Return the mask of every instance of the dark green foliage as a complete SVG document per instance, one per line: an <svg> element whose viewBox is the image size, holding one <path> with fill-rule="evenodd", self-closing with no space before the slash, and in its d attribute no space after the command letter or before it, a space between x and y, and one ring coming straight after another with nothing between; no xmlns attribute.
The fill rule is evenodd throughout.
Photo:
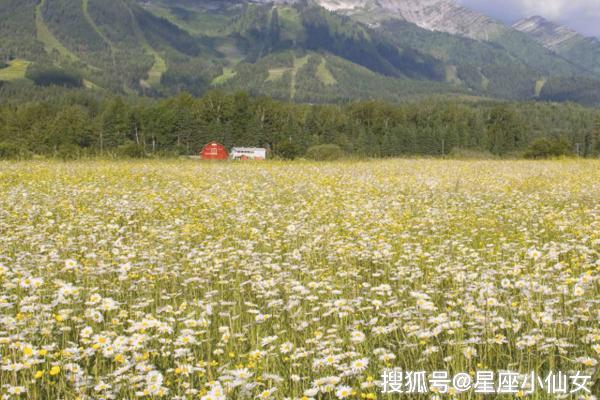
<svg viewBox="0 0 600 400"><path fill-rule="evenodd" d="M433 57L423 54L412 48L400 48L395 46L378 33L347 18L343 18L318 7L308 7L302 10L303 22L307 37L305 46L310 50L324 50L383 75L395 77L408 77L418 79L428 79L436 81L444 80L444 69L441 63Z"/></svg>
<svg viewBox="0 0 600 400"><path fill-rule="evenodd" d="M255 95L263 95L282 100L291 100L302 103L345 103L358 99L364 100L377 98L388 101L396 102L431 96L436 94L461 95L469 95L468 90L444 83L424 80L399 79L382 76L344 59L325 53L295 53L290 51L271 54L252 64L244 62L235 68L236 76L217 87L230 92L234 92L240 89ZM317 71L321 63L335 80L332 84L325 84ZM298 59L308 57L307 63L294 72L293 62L294 56ZM282 70L281 75L275 79L269 79L269 71ZM295 82L293 99L292 96L292 82Z"/></svg>
<svg viewBox="0 0 600 400"><path fill-rule="evenodd" d="M222 67L215 63L210 63L195 59L191 59L185 62L171 64L168 69L161 77L161 84L165 87L164 92L171 95L185 91L197 96L201 95L207 91L211 84L213 77L222 73Z"/></svg>
<svg viewBox="0 0 600 400"><path fill-rule="evenodd" d="M525 155L526 158L539 159L564 156L572 154L572 146L566 138L562 137L555 138L553 137L542 137L534 140L530 143L526 150Z"/></svg>
<svg viewBox="0 0 600 400"><path fill-rule="evenodd" d="M513 152L521 148L525 135L525 131L528 130L526 121L523 118L514 108L504 105L495 106L491 111L487 123L487 128L489 144L489 150L494 154L499 155Z"/></svg>
<svg viewBox="0 0 600 400"><path fill-rule="evenodd" d="M146 154L143 147L132 141L127 141L127 142L117 147L116 154L121 157L132 158L142 158L146 156Z"/></svg>
<svg viewBox="0 0 600 400"><path fill-rule="evenodd" d="M324 144L322 145L317 145L309 147L306 152L305 157L308 159L318 161L333 161L341 159L344 155L344 153L340 146L333 144Z"/></svg>
<svg viewBox="0 0 600 400"><path fill-rule="evenodd" d="M445 33L427 31L407 22L391 20L381 24L379 30L387 34L388 39L399 45L417 48L423 52L436 55L456 67L458 77L463 84L477 92L509 99L527 99L534 98L536 82L545 77L551 76L550 84L540 96L542 100L563 101L577 101L586 104L600 104L597 97L598 75L594 76L589 72L590 68L583 68L576 63L577 57L569 56L570 61L557 56L520 32L507 30L499 35L491 37L489 42L473 40ZM590 58L599 56L594 53L581 58L583 64L590 65Z"/></svg>
<svg viewBox="0 0 600 400"><path fill-rule="evenodd" d="M275 146L275 155L283 159L289 160L293 160L299 156L301 151L299 147L295 142L284 140L280 142Z"/></svg>
<svg viewBox="0 0 600 400"><path fill-rule="evenodd" d="M498 97L509 99L530 99L534 98L535 92L535 87L538 75L525 67L501 66L491 64L482 67L480 71L481 77L488 80L488 84L485 91Z"/></svg>
<svg viewBox="0 0 600 400"><path fill-rule="evenodd" d="M540 95L540 99L548 101L562 102L567 101L573 101L587 105L595 105L600 104L600 81L594 79L584 78L552 78L544 86Z"/></svg>
<svg viewBox="0 0 600 400"><path fill-rule="evenodd" d="M2 60L14 57L24 58L30 60L37 60L45 58L42 44L36 41L35 8L40 0L0 0L0 58Z"/></svg>
<svg viewBox="0 0 600 400"><path fill-rule="evenodd" d="M73 105L60 109L54 118L50 121L44 141L47 147L54 150L66 148L70 150L76 148L87 148L93 145L93 134L90 117L86 111L81 106ZM65 150L64 153L69 152Z"/></svg>
<svg viewBox="0 0 600 400"><path fill-rule="evenodd" d="M589 136L588 140L585 141L587 145L586 150L586 156L590 156L595 154L600 156L600 115L596 119L595 125L592 132Z"/></svg>
<svg viewBox="0 0 600 400"><path fill-rule="evenodd" d="M174 49L183 54L190 56L199 56L205 49L201 40L192 36L187 32L181 29L167 20L153 15L136 6L133 10L135 17L140 28L148 39L153 48L165 50Z"/></svg>
<svg viewBox="0 0 600 400"><path fill-rule="evenodd" d="M36 64L31 64L26 71L26 77L31 80L37 85L42 86L60 86L68 88L79 88L83 86L83 80L80 74L76 71L71 71L50 65Z"/></svg>
<svg viewBox="0 0 600 400"><path fill-rule="evenodd" d="M139 45L131 13L126 3L120 0L88 0L88 11L94 23L105 37L109 39L110 43L118 47L129 46L137 46Z"/></svg>
<svg viewBox="0 0 600 400"><path fill-rule="evenodd" d="M429 31L403 21L390 20L383 23L379 29L391 41L401 46L415 47L426 53L434 54L443 59L450 65L455 67L457 76L461 83L477 92L505 98L518 99L525 99L533 97L535 84L540 75L535 69L529 66L525 60L515 57L499 44L490 42L478 41L445 33Z"/></svg>
<svg viewBox="0 0 600 400"><path fill-rule="evenodd" d="M600 40L596 38L578 38L570 42L568 42L562 45L558 52L560 55L571 61L579 64L598 75L600 72Z"/></svg>
<svg viewBox="0 0 600 400"><path fill-rule="evenodd" d="M31 153L16 144L7 142L0 142L0 160L4 160L25 159L30 158Z"/></svg>
<svg viewBox="0 0 600 400"><path fill-rule="evenodd" d="M83 152L81 148L73 144L69 143L65 143L55 148L54 157L64 160L73 160L78 159L83 156Z"/></svg>
<svg viewBox="0 0 600 400"><path fill-rule="evenodd" d="M513 56L524 61L526 65L537 71L542 75L551 76L586 76L588 73L584 68L561 57L557 57L555 53L545 48L537 43L526 34L513 30L506 29L503 33L496 37L492 38L492 42L500 46Z"/></svg>
<svg viewBox="0 0 600 400"><path fill-rule="evenodd" d="M238 93L210 92L200 99L185 93L162 100L110 97L96 99L87 92L54 87L39 89L39 100L23 102L20 91L31 91L32 85L0 87L0 141L6 146L6 153L14 154L18 148L37 154L64 158L97 155L133 156L175 154L198 154L203 145L211 141L219 141L229 148L236 146L265 147L271 149L274 157L290 159L306 154L315 159L328 158L330 153L339 155L338 149L351 156L368 157L393 157L411 155L445 156L468 152L506 156L524 154L530 143L538 138L546 138L554 145L546 149L534 143L529 156L565 154L578 148L580 157L600 157L600 112L572 104L472 102L453 100L431 100L397 104L374 101L360 102L343 105L301 105ZM565 141L552 139L563 136Z"/></svg>
<svg viewBox="0 0 600 400"><path fill-rule="evenodd" d="M281 39L281 29L279 19L279 13L277 8L273 8L271 15L269 30L268 35L269 35L268 40L270 49L274 49L278 46Z"/></svg>
<svg viewBox="0 0 600 400"><path fill-rule="evenodd" d="M95 65L99 56L108 56L109 52L109 46L87 21L84 15L83 8L81 0L46 0L42 9L42 13L44 20L53 34L69 49L77 51L80 55L84 56L91 65Z"/></svg>

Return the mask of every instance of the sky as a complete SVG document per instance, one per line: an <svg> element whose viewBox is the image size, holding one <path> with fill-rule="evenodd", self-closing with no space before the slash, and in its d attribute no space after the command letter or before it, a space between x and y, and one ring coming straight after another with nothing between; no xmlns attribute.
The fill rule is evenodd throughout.
<svg viewBox="0 0 600 400"><path fill-rule="evenodd" d="M600 0L458 0L458 2L475 10L479 11L508 23L512 23L521 18L535 15L539 15L553 21L558 22L589 36L600 36Z"/></svg>

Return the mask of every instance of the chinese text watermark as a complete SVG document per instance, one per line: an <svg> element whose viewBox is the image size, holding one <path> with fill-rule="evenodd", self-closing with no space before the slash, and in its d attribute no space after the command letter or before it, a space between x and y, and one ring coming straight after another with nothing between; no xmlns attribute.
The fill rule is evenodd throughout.
<svg viewBox="0 0 600 400"><path fill-rule="evenodd" d="M457 373L452 376L446 371L436 371L429 373L422 371L404 371L400 369L388 369L383 372L381 380L383 394L424 394L428 393L449 394L455 394L469 392L486 395L501 394L524 396L532 395L538 392L557 395L578 394L590 394L590 390L592 377L579 372L570 373L556 372L551 371L543 376L534 372L523 374L511 371L480 371L470 374L465 372Z"/></svg>

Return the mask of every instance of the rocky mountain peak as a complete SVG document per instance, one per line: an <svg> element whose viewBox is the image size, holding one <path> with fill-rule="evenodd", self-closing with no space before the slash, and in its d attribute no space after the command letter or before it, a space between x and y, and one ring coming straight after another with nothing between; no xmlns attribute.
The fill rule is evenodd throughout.
<svg viewBox="0 0 600 400"><path fill-rule="evenodd" d="M459 5L453 0L315 0L318 4L330 10L353 16L358 15L373 22L381 21L389 19L401 19L415 24L425 29L459 35L475 39L486 40L495 35L504 31L506 27L491 18Z"/></svg>
<svg viewBox="0 0 600 400"><path fill-rule="evenodd" d="M513 28L529 35L546 47L557 52L564 45L574 39L584 39L584 36L569 28L548 20L540 16L535 16L518 21L514 24Z"/></svg>

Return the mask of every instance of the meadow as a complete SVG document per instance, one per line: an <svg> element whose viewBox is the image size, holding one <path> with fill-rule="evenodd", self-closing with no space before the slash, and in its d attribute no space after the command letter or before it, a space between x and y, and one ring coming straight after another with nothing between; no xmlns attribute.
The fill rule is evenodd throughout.
<svg viewBox="0 0 600 400"><path fill-rule="evenodd" d="M381 393L383 370L475 372L480 370L528 372L579 371L592 377L588 391L559 398L597 399L600 351L600 161L485 161L391 160L385 161L318 163L301 162L227 163L169 161L1 162L0 172L0 398L55 399L355 399L401 398ZM452 392L448 394L423 394L414 398L497 398ZM512 396L539 399L557 398L541 391L528 395L521 389Z"/></svg>

